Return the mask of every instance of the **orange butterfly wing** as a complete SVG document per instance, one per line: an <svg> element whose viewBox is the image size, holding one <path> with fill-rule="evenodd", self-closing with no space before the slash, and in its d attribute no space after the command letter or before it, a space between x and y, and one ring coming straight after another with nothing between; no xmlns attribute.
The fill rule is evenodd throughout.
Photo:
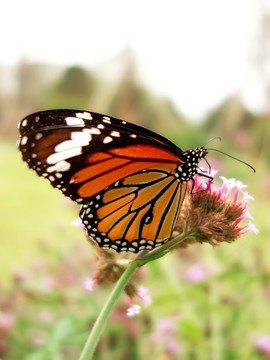
<svg viewBox="0 0 270 360"><path fill-rule="evenodd" d="M170 164L158 165L128 176L108 187L97 195L93 197L91 202L82 206L80 216L90 237L101 247L114 249L119 252L125 251L136 252L140 251L144 249L150 250L163 244L169 240L176 222L186 191L186 184L179 181L174 175L175 168Z"/></svg>

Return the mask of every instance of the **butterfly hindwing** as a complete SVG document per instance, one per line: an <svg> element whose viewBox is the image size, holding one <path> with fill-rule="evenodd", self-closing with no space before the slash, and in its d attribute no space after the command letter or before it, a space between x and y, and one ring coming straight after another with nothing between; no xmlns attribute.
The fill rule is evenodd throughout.
<svg viewBox="0 0 270 360"><path fill-rule="evenodd" d="M145 249L150 250L163 244L170 239L186 190L186 184L181 184L168 170L168 166L152 168L135 173L111 185L92 198L90 202L81 206L80 216L88 234L101 248L111 248L119 252L129 251L132 252L137 252Z"/></svg>

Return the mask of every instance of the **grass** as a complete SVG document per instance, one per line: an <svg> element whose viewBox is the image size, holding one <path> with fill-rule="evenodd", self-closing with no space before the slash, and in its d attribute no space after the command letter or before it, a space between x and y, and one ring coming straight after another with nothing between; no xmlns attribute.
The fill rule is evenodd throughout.
<svg viewBox="0 0 270 360"><path fill-rule="evenodd" d="M78 216L78 206L62 196L61 193L51 188L46 181L42 181L33 171L29 171L25 163L22 162L20 155L14 143L2 143L0 150L1 173L0 182L1 213L0 222L0 243L1 263L0 282L8 282L13 268L21 264L25 264L30 261L35 256L40 255L42 242L48 246L52 246L56 249L71 246L74 238L79 237L80 230L71 226L71 222Z"/></svg>

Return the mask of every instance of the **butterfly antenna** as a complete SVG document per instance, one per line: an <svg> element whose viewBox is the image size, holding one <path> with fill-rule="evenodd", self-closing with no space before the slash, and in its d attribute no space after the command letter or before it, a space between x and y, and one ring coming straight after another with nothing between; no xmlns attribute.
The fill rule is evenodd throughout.
<svg viewBox="0 0 270 360"><path fill-rule="evenodd" d="M204 150L210 151L208 150L212 151L215 151L227 156L235 160L244 164L250 168L255 172L256 172L255 168L246 162L237 158L222 151L217 149L211 148L208 148Z"/></svg>
<svg viewBox="0 0 270 360"><path fill-rule="evenodd" d="M211 138L203 145L203 148L210 142L216 139L220 139L218 140L221 141L221 137L219 136L215 136Z"/></svg>

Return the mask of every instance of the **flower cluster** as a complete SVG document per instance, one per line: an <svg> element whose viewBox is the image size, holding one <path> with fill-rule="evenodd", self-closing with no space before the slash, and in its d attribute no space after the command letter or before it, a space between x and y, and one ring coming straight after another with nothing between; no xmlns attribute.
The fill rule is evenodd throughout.
<svg viewBox="0 0 270 360"><path fill-rule="evenodd" d="M194 179L194 185L192 193L188 195L180 214L179 220L175 229L181 234L186 234L187 238L177 247L184 247L195 242L208 242L214 246L224 241L229 242L235 241L239 236L252 230L255 234L259 233L254 224L250 221L246 224L242 225L242 221L248 219L253 219L248 210L248 201L254 199L248 193L242 191L246 186L239 181L232 179L227 179L224 177L220 177L223 182L222 186L216 189L210 181L205 188L205 183L200 182L197 174Z"/></svg>
<svg viewBox="0 0 270 360"><path fill-rule="evenodd" d="M148 288L145 287L141 285L139 285L137 289L137 295L143 302L145 307L147 307L152 304L152 301L150 293L148 289ZM133 317L139 314L141 309L140 305L134 303L134 298L132 297L130 297L130 306L127 310L127 313L126 313L128 317Z"/></svg>

